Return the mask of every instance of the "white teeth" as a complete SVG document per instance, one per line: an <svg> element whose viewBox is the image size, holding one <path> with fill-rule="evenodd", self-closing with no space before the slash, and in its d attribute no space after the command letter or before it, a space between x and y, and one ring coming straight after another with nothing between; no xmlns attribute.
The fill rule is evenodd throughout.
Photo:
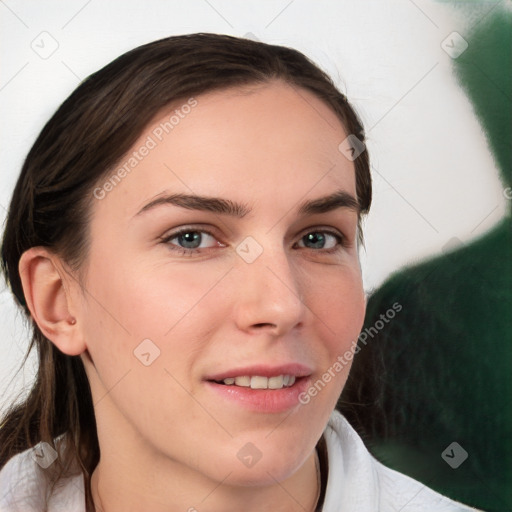
<svg viewBox="0 0 512 512"><path fill-rule="evenodd" d="M234 385L242 387L249 387L252 389L280 389L292 386L296 380L295 376L289 375L281 375L268 378L263 376L241 376L234 378L227 378L222 381L225 385Z"/></svg>
<svg viewBox="0 0 512 512"><path fill-rule="evenodd" d="M277 376L275 377L270 377L268 380L268 388L271 389L280 389L283 387L284 383L284 376Z"/></svg>
<svg viewBox="0 0 512 512"><path fill-rule="evenodd" d="M245 387L250 387L251 379L249 376L243 376L239 377L236 377L235 380L235 385Z"/></svg>
<svg viewBox="0 0 512 512"><path fill-rule="evenodd" d="M268 389L268 378L266 377L258 376L254 376L251 378L250 387L253 389Z"/></svg>

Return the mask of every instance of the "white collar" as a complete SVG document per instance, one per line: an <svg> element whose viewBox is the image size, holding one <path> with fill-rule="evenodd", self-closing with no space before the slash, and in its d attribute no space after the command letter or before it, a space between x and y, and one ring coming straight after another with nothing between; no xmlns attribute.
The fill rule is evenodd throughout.
<svg viewBox="0 0 512 512"><path fill-rule="evenodd" d="M362 440L349 423L338 411L333 411L324 433L328 455L329 471L326 492L322 512L362 511L367 512L426 512L459 512L477 510L446 498L417 481L393 470L380 463L369 453Z"/></svg>
<svg viewBox="0 0 512 512"><path fill-rule="evenodd" d="M329 471L322 512L341 512L352 511L375 512L414 512L427 511L458 512L476 510L450 500L429 489L422 484L382 465L368 452L361 439L343 416L335 410L331 415L324 433L327 450ZM33 459L33 450L28 450L13 457L0 472L0 512L39 512L44 509L48 487L44 472ZM61 480L48 504L47 512L85 512L85 498L82 474Z"/></svg>

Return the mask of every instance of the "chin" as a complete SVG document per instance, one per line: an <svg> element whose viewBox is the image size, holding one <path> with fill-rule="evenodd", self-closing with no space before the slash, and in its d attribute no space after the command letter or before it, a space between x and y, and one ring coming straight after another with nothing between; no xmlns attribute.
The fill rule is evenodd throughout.
<svg viewBox="0 0 512 512"><path fill-rule="evenodd" d="M257 486L274 485L276 481L280 482L286 480L298 470L304 463L315 446L308 449L305 445L305 440L296 436L287 438L293 442L287 443L281 438L276 437L275 441L271 442L267 439L262 438L253 442L249 441L237 441L234 452L230 450L218 455L219 459L223 461L222 465L224 474L232 471L229 477L229 481L232 485L249 486ZM235 456L230 455L233 452Z"/></svg>

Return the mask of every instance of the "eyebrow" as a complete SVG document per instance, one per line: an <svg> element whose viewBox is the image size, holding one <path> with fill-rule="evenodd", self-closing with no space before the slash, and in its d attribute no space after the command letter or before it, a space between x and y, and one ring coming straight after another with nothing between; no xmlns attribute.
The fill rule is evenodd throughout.
<svg viewBox="0 0 512 512"><path fill-rule="evenodd" d="M187 209L205 211L226 215L238 218L242 218L253 210L245 204L239 203L229 200L220 198L178 193L178 194L163 195L147 203L136 215L137 216L154 208L163 205L172 205L181 207ZM309 215L325 213L340 208L344 208L355 211L359 214L360 210L359 202L351 194L342 190L340 190L332 194L312 200L305 201L299 205L298 210L299 215Z"/></svg>

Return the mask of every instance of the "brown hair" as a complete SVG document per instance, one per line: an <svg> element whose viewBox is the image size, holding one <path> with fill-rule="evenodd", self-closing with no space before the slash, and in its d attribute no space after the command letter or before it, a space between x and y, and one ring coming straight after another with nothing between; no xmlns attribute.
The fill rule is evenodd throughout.
<svg viewBox="0 0 512 512"><path fill-rule="evenodd" d="M12 197L1 248L2 268L13 293L29 320L30 315L24 299L18 267L22 253L33 246L46 246L61 256L71 269L78 272L87 257L89 216L92 206L94 188L129 150L154 116L165 107L187 98L211 91L278 80L313 93L335 112L347 132L364 141L363 128L355 112L328 76L300 52L289 48L223 35L200 33L164 38L129 51L89 77L68 97L44 127L26 158ZM21 403L13 405L2 420L0 431L0 469L14 455L43 441L53 446L56 437L66 434L64 461L76 461L85 477L87 510L91 510L90 477L99 460L99 449L93 403L88 381L80 356L63 355L42 333L31 319L33 333L27 354L34 348L38 350L39 364L37 377L28 397ZM368 212L371 201L371 183L368 155L364 150L355 161L356 192L361 214ZM61 462L60 475L67 469Z"/></svg>

